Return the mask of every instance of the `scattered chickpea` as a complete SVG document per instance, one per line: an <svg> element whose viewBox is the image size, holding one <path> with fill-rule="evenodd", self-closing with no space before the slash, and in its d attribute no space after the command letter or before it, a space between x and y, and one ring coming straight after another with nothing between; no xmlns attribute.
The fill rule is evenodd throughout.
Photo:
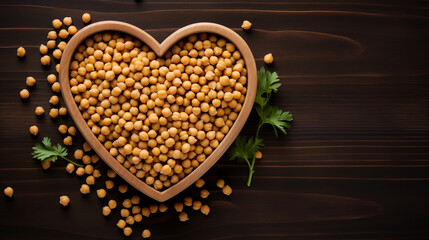
<svg viewBox="0 0 429 240"><path fill-rule="evenodd" d="M94 178L100 178L101 177L101 173L98 169L94 169L93 174Z"/></svg>
<svg viewBox="0 0 429 240"><path fill-rule="evenodd" d="M74 169L75 171L75 166L71 163L69 163L68 165L67 163L66 170L69 174L73 173Z"/></svg>
<svg viewBox="0 0 429 240"><path fill-rule="evenodd" d="M62 55L62 51L59 49L55 49L52 54L55 59L60 59Z"/></svg>
<svg viewBox="0 0 429 240"><path fill-rule="evenodd" d="M67 133L67 129L68 129L66 125L61 125L58 127L58 131L62 134L66 134ZM79 159L80 158L76 158L76 151L75 153L75 159Z"/></svg>
<svg viewBox="0 0 429 240"><path fill-rule="evenodd" d="M84 13L82 16L82 21L85 23L89 23L91 19L91 17L89 13Z"/></svg>
<svg viewBox="0 0 429 240"><path fill-rule="evenodd" d="M30 87L34 86L36 83L36 81L34 77L29 76L29 77L26 78L26 85Z"/></svg>
<svg viewBox="0 0 429 240"><path fill-rule="evenodd" d="M5 195L10 198L12 198L14 192L13 188L9 187L6 187L4 190L4 195Z"/></svg>
<svg viewBox="0 0 429 240"><path fill-rule="evenodd" d="M64 25L69 26L72 24L72 18L70 17L64 17L63 20Z"/></svg>
<svg viewBox="0 0 429 240"><path fill-rule="evenodd" d="M131 200L129 199L125 199L122 204L123 207L127 208L131 208L132 206Z"/></svg>
<svg viewBox="0 0 429 240"><path fill-rule="evenodd" d="M84 194L88 194L90 191L90 189L88 185L86 184L82 184L80 190L81 193Z"/></svg>
<svg viewBox="0 0 429 240"><path fill-rule="evenodd" d="M59 102L59 97L55 95L51 96L51 97L49 101L49 103L53 105L57 105Z"/></svg>
<svg viewBox="0 0 429 240"><path fill-rule="evenodd" d="M54 84L57 80L57 79L56 75L52 74L50 74L47 76L47 80L50 84Z"/></svg>
<svg viewBox="0 0 429 240"><path fill-rule="evenodd" d="M67 108L63 107L62 106L59 110L59 115L63 116L67 115L68 111L67 112Z"/></svg>
<svg viewBox="0 0 429 240"><path fill-rule="evenodd" d="M124 217L125 218L129 216L130 215L130 211L127 209L121 209L120 213L121 217Z"/></svg>
<svg viewBox="0 0 429 240"><path fill-rule="evenodd" d="M144 231L143 229L142 236L144 238L148 238L152 235L151 234L150 230L146 229Z"/></svg>
<svg viewBox="0 0 429 240"><path fill-rule="evenodd" d="M199 179L195 182L195 185L199 188L201 188L205 183L205 181L201 178Z"/></svg>
<svg viewBox="0 0 429 240"><path fill-rule="evenodd" d="M108 169L107 172L107 176L110 178L115 178L116 176L116 172L114 170L110 169Z"/></svg>
<svg viewBox="0 0 429 240"><path fill-rule="evenodd" d="M187 206L192 206L192 202L193 202L192 198L188 196L189 197L185 197L184 200L184 205Z"/></svg>
<svg viewBox="0 0 429 240"><path fill-rule="evenodd" d="M205 205L201 206L201 210L200 208L201 213L206 214L204 215L208 215L210 211L210 207L208 205Z"/></svg>
<svg viewBox="0 0 429 240"><path fill-rule="evenodd" d="M200 196L200 197L204 199L208 197L210 194L210 192L208 190L204 189L202 191L201 189Z"/></svg>
<svg viewBox="0 0 429 240"><path fill-rule="evenodd" d="M85 152L88 152L92 150L91 146L86 142L83 144L83 148Z"/></svg>
<svg viewBox="0 0 429 240"><path fill-rule="evenodd" d="M137 195L135 195L130 199L132 204L134 205L138 205L140 202L140 197Z"/></svg>
<svg viewBox="0 0 429 240"><path fill-rule="evenodd" d="M123 231L124 235L126 236L130 236L132 233L132 228L130 227L125 227Z"/></svg>
<svg viewBox="0 0 429 240"><path fill-rule="evenodd" d="M26 89L22 89L20 92L20 97L23 99L28 99L30 95L29 91Z"/></svg>
<svg viewBox="0 0 429 240"><path fill-rule="evenodd" d="M200 209L202 205L201 201L194 201L192 207L194 210L200 210Z"/></svg>
<svg viewBox="0 0 429 240"><path fill-rule="evenodd" d="M94 169L94 167L93 166L88 164L87 166L86 164L85 168L84 166L85 174L87 174L89 175L93 173Z"/></svg>
<svg viewBox="0 0 429 240"><path fill-rule="evenodd" d="M118 228L122 229L126 226L126 222L122 219L121 219L116 223L118 224L116 224Z"/></svg>
<svg viewBox="0 0 429 240"><path fill-rule="evenodd" d="M60 92L61 88L60 90L60 86L59 82L54 82L56 83L53 83L51 87L52 89L52 91L56 92Z"/></svg>
<svg viewBox="0 0 429 240"><path fill-rule="evenodd" d="M51 108L49 114L51 117L52 118L57 118L59 114L59 112L57 108Z"/></svg>
<svg viewBox="0 0 429 240"><path fill-rule="evenodd" d="M135 214L134 217L134 221L137 222L141 222L143 218L142 214Z"/></svg>
<svg viewBox="0 0 429 240"><path fill-rule="evenodd" d="M154 214L155 213L157 212L159 207L158 206L157 204L151 204L149 207L150 213Z"/></svg>
<svg viewBox="0 0 429 240"><path fill-rule="evenodd" d="M227 185L223 187L222 190L223 194L228 195L226 196L230 196L232 193L232 188L228 185Z"/></svg>
<svg viewBox="0 0 429 240"><path fill-rule="evenodd" d="M54 29L58 29L61 28L62 24L61 20L57 19L55 19L52 21L52 25Z"/></svg>
<svg viewBox="0 0 429 240"><path fill-rule="evenodd" d="M128 186L125 184L121 185L118 187L119 192L124 193L126 193L128 189Z"/></svg>
<svg viewBox="0 0 429 240"><path fill-rule="evenodd" d="M39 48L39 50L42 55L46 55L48 52L48 47L46 46L47 45L41 44Z"/></svg>
<svg viewBox="0 0 429 240"><path fill-rule="evenodd" d="M19 47L17 50L17 56L20 57L24 57L26 53L25 49L23 47Z"/></svg>
<svg viewBox="0 0 429 240"><path fill-rule="evenodd" d="M111 210L108 206L104 206L102 209L103 215L106 216L110 215L111 211Z"/></svg>
<svg viewBox="0 0 429 240"><path fill-rule="evenodd" d="M185 212L181 212L179 215L179 220L182 222L188 221L189 219L188 214Z"/></svg>
<svg viewBox="0 0 429 240"><path fill-rule="evenodd" d="M168 210L168 208L165 204L161 204L160 206L159 204L159 211L162 213Z"/></svg>
<svg viewBox="0 0 429 240"><path fill-rule="evenodd" d="M101 189L97 190L97 196L100 198L104 198L106 195L106 191L104 189Z"/></svg>
<svg viewBox="0 0 429 240"><path fill-rule="evenodd" d="M76 175L81 176L83 176L85 173L85 169L82 167L78 167L76 171Z"/></svg>
<svg viewBox="0 0 429 240"><path fill-rule="evenodd" d="M222 188L225 186L225 181L222 179L218 179L216 183L217 187Z"/></svg>
<svg viewBox="0 0 429 240"><path fill-rule="evenodd" d="M34 125L29 128L29 132L34 136L36 136L38 134L39 130L39 128L35 125Z"/></svg>
<svg viewBox="0 0 429 240"><path fill-rule="evenodd" d="M264 57L264 62L267 64L271 64L274 60L273 56L270 52L268 55L267 53Z"/></svg>
<svg viewBox="0 0 429 240"><path fill-rule="evenodd" d="M146 217L149 217L150 215L150 209L148 207L144 207L143 209L142 207L142 215Z"/></svg>
<svg viewBox="0 0 429 240"><path fill-rule="evenodd" d="M107 180L105 183L107 189L112 189L114 186L114 182L110 180Z"/></svg>
<svg viewBox="0 0 429 240"><path fill-rule="evenodd" d="M68 196L64 195L62 196L60 196L59 201L60 204L65 207L69 205L70 201L70 198Z"/></svg>
<svg viewBox="0 0 429 240"><path fill-rule="evenodd" d="M73 26L69 26L68 29L68 33L71 35L73 35L78 31L76 27L72 25Z"/></svg>
<svg viewBox="0 0 429 240"><path fill-rule="evenodd" d="M108 205L111 209L115 209L117 206L117 202L114 200L109 200Z"/></svg>
<svg viewBox="0 0 429 240"><path fill-rule="evenodd" d="M46 55L45 55L43 56L42 56L40 60L42 65L46 66L50 65L51 60L50 56Z"/></svg>
<svg viewBox="0 0 429 240"><path fill-rule="evenodd" d="M68 128L68 132L71 136L75 136L76 135L76 131L77 131L75 127L73 126L72 126Z"/></svg>
<svg viewBox="0 0 429 240"><path fill-rule="evenodd" d="M39 106L37 108L36 106L35 113L35 114L39 116L44 114L45 112L43 108L44 107Z"/></svg>
<svg viewBox="0 0 429 240"><path fill-rule="evenodd" d="M125 221L128 225L133 225L135 222L134 217L130 215L130 216L127 217Z"/></svg>
<svg viewBox="0 0 429 240"><path fill-rule="evenodd" d="M67 45L68 44L64 41L61 41L57 46L59 50L64 51L64 50Z"/></svg>
<svg viewBox="0 0 429 240"><path fill-rule="evenodd" d="M88 176L87 176L86 180L86 184L90 185L94 185L95 183L95 177L91 175L90 175ZM98 196L98 192L97 190L97 194Z"/></svg>
<svg viewBox="0 0 429 240"><path fill-rule="evenodd" d="M57 39L57 35L56 31L50 31L49 33L48 31L48 35L47 38L51 40L53 40Z"/></svg>
<svg viewBox="0 0 429 240"><path fill-rule="evenodd" d="M45 170L49 169L51 164L51 162L49 161L42 161L41 164L42 168Z"/></svg>
<svg viewBox="0 0 429 240"><path fill-rule="evenodd" d="M67 30L65 29L61 29L59 32L58 36L63 39L67 38L69 34Z"/></svg>
<svg viewBox="0 0 429 240"><path fill-rule="evenodd" d="M67 137L63 139L63 141L64 145L71 146L72 144L72 137L71 136L67 136Z"/></svg>
<svg viewBox="0 0 429 240"><path fill-rule="evenodd" d="M56 45L56 40L48 40L46 45L48 49L54 49ZM48 52L47 50L45 54Z"/></svg>
<svg viewBox="0 0 429 240"><path fill-rule="evenodd" d="M252 26L252 23L247 20L244 20L242 24L241 28L245 30L249 30Z"/></svg>
<svg viewBox="0 0 429 240"><path fill-rule="evenodd" d="M178 202L174 204L174 207L177 212L182 212L184 207L183 204L184 203Z"/></svg>
<svg viewBox="0 0 429 240"><path fill-rule="evenodd" d="M255 154L255 158L257 159L261 159L262 157L262 152L261 151L257 151Z"/></svg>

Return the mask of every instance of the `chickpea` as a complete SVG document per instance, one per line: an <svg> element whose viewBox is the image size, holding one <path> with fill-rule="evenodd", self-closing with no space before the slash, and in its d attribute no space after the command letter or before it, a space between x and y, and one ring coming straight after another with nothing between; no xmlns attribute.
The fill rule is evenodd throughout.
<svg viewBox="0 0 429 240"><path fill-rule="evenodd" d="M97 190L97 196L100 198L104 198L106 195L106 191L104 189L101 189Z"/></svg>
<svg viewBox="0 0 429 240"><path fill-rule="evenodd" d="M35 113L35 114L39 116L44 114L45 112L43 108L44 107L39 106L37 108L36 106Z"/></svg>
<svg viewBox="0 0 429 240"><path fill-rule="evenodd" d="M36 80L34 79L35 78L30 76L26 78L26 85L30 87L34 86L36 84Z"/></svg>
<svg viewBox="0 0 429 240"><path fill-rule="evenodd" d="M201 206L201 210L200 208L201 213L205 214L203 215L208 215L210 211L210 207L208 205L205 205Z"/></svg>
<svg viewBox="0 0 429 240"><path fill-rule="evenodd" d="M116 176L116 172L114 170L110 169L108 169L107 174L108 177L111 178L115 178Z"/></svg>
<svg viewBox="0 0 429 240"><path fill-rule="evenodd" d="M48 32L47 38L51 40L53 40L57 39L57 35L56 31L52 31Z"/></svg>
<svg viewBox="0 0 429 240"><path fill-rule="evenodd" d="M53 105L57 105L59 102L59 97L55 95L54 95L50 98L49 103Z"/></svg>
<svg viewBox="0 0 429 240"><path fill-rule="evenodd" d="M71 136L75 136L76 135L76 131L77 131L75 127L73 126L72 126L68 128L68 132Z"/></svg>
<svg viewBox="0 0 429 240"><path fill-rule="evenodd" d="M89 185L94 185L95 183L95 177L91 175L87 177L86 180L86 184ZM98 195L98 190L97 193Z"/></svg>
<svg viewBox="0 0 429 240"><path fill-rule="evenodd" d="M81 193L84 194L88 194L90 191L90 189L88 185L86 184L82 184L80 190Z"/></svg>
<svg viewBox="0 0 429 240"><path fill-rule="evenodd" d="M142 236L144 238L149 238L151 236L151 232L147 229L145 229L144 231L143 229Z"/></svg>
<svg viewBox="0 0 429 240"><path fill-rule="evenodd" d="M56 41L54 40L48 40L46 45L48 49L54 49L56 45ZM46 53L44 55L48 52L47 50Z"/></svg>
<svg viewBox="0 0 429 240"><path fill-rule="evenodd" d="M6 187L4 190L4 195L10 198L12 198L14 192L13 188L9 187Z"/></svg>
<svg viewBox="0 0 429 240"><path fill-rule="evenodd" d="M165 204L161 204L160 206L159 204L159 211L162 213L167 211L168 209L168 208Z"/></svg>
<svg viewBox="0 0 429 240"><path fill-rule="evenodd" d="M67 136L63 141L64 145L71 146L72 144L72 137L71 136Z"/></svg>
<svg viewBox="0 0 429 240"><path fill-rule="evenodd" d="M49 169L51 164L51 162L49 161L42 161L41 164L42 168L45 170Z"/></svg>
<svg viewBox="0 0 429 240"><path fill-rule="evenodd" d="M228 195L226 196L230 196L232 194L232 190L230 186L228 185L227 185L223 187L222 190L223 194Z"/></svg>
<svg viewBox="0 0 429 240"><path fill-rule="evenodd" d="M56 83L53 83L51 87L52 89L52 91L56 92L60 92L61 88L60 90L60 86L59 82L54 82Z"/></svg>
<svg viewBox="0 0 429 240"><path fill-rule="evenodd" d="M107 189L112 189L114 186L114 182L110 180L107 180L105 183Z"/></svg>
<svg viewBox="0 0 429 240"><path fill-rule="evenodd" d="M65 17L63 20L64 25L66 26L70 26L72 23L72 18L70 17Z"/></svg>
<svg viewBox="0 0 429 240"><path fill-rule="evenodd" d="M78 167L76 171L76 175L81 176L83 176L85 173L85 169L82 167Z"/></svg>
<svg viewBox="0 0 429 240"><path fill-rule="evenodd" d="M122 184L124 185L120 185L118 189L120 191L118 192L125 193L126 193L128 189L128 185Z"/></svg>
<svg viewBox="0 0 429 240"><path fill-rule="evenodd" d="M222 188L224 188L225 184L225 181L222 179L218 179L216 183L217 187Z"/></svg>
<svg viewBox="0 0 429 240"><path fill-rule="evenodd" d="M41 44L39 48L39 50L42 55L46 55L48 52L48 47L46 46L47 45Z"/></svg>
<svg viewBox="0 0 429 240"><path fill-rule="evenodd" d="M29 128L29 132L34 136L36 136L38 134L39 130L39 128L35 125L34 125Z"/></svg>
<svg viewBox="0 0 429 240"><path fill-rule="evenodd" d="M82 21L85 23L89 23L91 21L91 17L89 13L84 13L82 16Z"/></svg>
<svg viewBox="0 0 429 240"><path fill-rule="evenodd" d="M195 185L199 188L201 188L205 183L206 182L202 179L198 179L195 183Z"/></svg>
<svg viewBox="0 0 429 240"><path fill-rule="evenodd" d="M24 57L26 53L25 49L23 47L19 47L17 50L17 56L20 57Z"/></svg>
<svg viewBox="0 0 429 240"><path fill-rule="evenodd" d="M146 207L142 208L142 215L146 217L149 217L150 215L150 209Z"/></svg>
<svg viewBox="0 0 429 240"><path fill-rule="evenodd" d="M130 199L125 199L122 204L123 207L127 208L131 208L132 204Z"/></svg>
<svg viewBox="0 0 429 240"><path fill-rule="evenodd" d="M255 158L257 159L261 159L262 157L262 152L261 151L257 151L255 154Z"/></svg>
<svg viewBox="0 0 429 240"><path fill-rule="evenodd" d="M47 55L43 55L45 56L42 56L40 60L42 65L46 66L50 65L51 58Z"/></svg>
<svg viewBox="0 0 429 240"><path fill-rule="evenodd" d="M132 233L132 229L129 227L125 227L123 231L123 232L125 236L130 236Z"/></svg>
<svg viewBox="0 0 429 240"><path fill-rule="evenodd" d="M273 63L274 59L273 60L273 56L270 52L268 55L267 53L264 57L264 61L266 64L270 64Z"/></svg>
<svg viewBox="0 0 429 240"><path fill-rule="evenodd" d="M115 209L117 206L117 202L114 200L109 200L108 205L110 209Z"/></svg>
<svg viewBox="0 0 429 240"><path fill-rule="evenodd" d="M93 173L92 174L94 178L100 178L101 177L101 173L98 169L94 169Z"/></svg>
<svg viewBox="0 0 429 240"><path fill-rule="evenodd" d="M210 194L210 192L208 190L204 189L202 191L201 189L200 196L200 197L204 199L208 197Z"/></svg>
<svg viewBox="0 0 429 240"><path fill-rule="evenodd" d="M140 197L138 195L134 195L130 200L132 204L137 205L140 203Z"/></svg>
<svg viewBox="0 0 429 240"><path fill-rule="evenodd" d="M125 228L126 224L126 222L122 219L121 219L116 223L118 224L116 224L118 228L123 229Z"/></svg>
<svg viewBox="0 0 429 240"><path fill-rule="evenodd" d="M201 201L194 201L192 207L194 210L200 210L202 204Z"/></svg>
<svg viewBox="0 0 429 240"><path fill-rule="evenodd" d="M192 202L193 202L192 198L188 196L189 197L185 197L184 200L184 205L187 206L192 206Z"/></svg>
<svg viewBox="0 0 429 240"><path fill-rule="evenodd" d="M59 49L55 49L53 53L53 57L56 59L60 59L62 55L62 51Z"/></svg>
<svg viewBox="0 0 429 240"><path fill-rule="evenodd" d="M47 77L47 81L51 84L55 83L57 80L57 79L56 75L53 74L49 74Z"/></svg>
<svg viewBox="0 0 429 240"><path fill-rule="evenodd" d="M69 26L68 29L68 33L71 35L73 35L78 31L76 27L72 25L73 26Z"/></svg>
<svg viewBox="0 0 429 240"><path fill-rule="evenodd" d="M54 108L51 108L49 114L51 117L52 118L57 118L59 113L58 109Z"/></svg>
<svg viewBox="0 0 429 240"><path fill-rule="evenodd" d="M28 99L30 95L29 91L26 89L24 89L20 91L20 97L23 99Z"/></svg>
<svg viewBox="0 0 429 240"><path fill-rule="evenodd" d="M133 225L135 221L134 220L133 216L128 216L125 221L127 221L125 222L129 225Z"/></svg>
<svg viewBox="0 0 429 240"><path fill-rule="evenodd" d="M61 197L60 195L59 202L62 206L66 207L68 206L70 202L70 198L68 196L64 195L62 196Z"/></svg>
<svg viewBox="0 0 429 240"><path fill-rule="evenodd" d="M251 22L250 22L246 20L244 20L242 24L241 28L245 30L249 30L252 26Z"/></svg>
<svg viewBox="0 0 429 240"><path fill-rule="evenodd" d="M183 204L184 203L178 202L174 204L174 207L177 212L182 212L184 207Z"/></svg>
<svg viewBox="0 0 429 240"><path fill-rule="evenodd" d="M64 29L60 30L60 31L58 35L59 37L63 39L67 38L69 34L67 30Z"/></svg>
<svg viewBox="0 0 429 240"><path fill-rule="evenodd" d="M188 214L185 212L181 212L179 215L179 220L182 222L188 221L189 219Z"/></svg>
<svg viewBox="0 0 429 240"><path fill-rule="evenodd" d="M74 169L75 171L75 166L71 163L69 163L68 165L67 163L66 170L69 174L73 173Z"/></svg>
<svg viewBox="0 0 429 240"><path fill-rule="evenodd" d="M59 115L63 116L67 115L67 111L68 113L67 108L63 107L62 107L59 109Z"/></svg>
<svg viewBox="0 0 429 240"><path fill-rule="evenodd" d="M111 210L108 206L104 206L102 209L103 215L106 216L110 215L111 211Z"/></svg>

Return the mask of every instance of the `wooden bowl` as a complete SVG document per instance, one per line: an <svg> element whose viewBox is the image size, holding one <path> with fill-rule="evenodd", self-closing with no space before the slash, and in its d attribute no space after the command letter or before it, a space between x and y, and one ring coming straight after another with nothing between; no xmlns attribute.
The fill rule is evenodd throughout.
<svg viewBox="0 0 429 240"><path fill-rule="evenodd" d="M117 21L101 21L87 26L82 29L70 39L64 51L60 64L59 76L62 95L70 114L81 133L94 150L107 164L112 169L126 181L134 187L146 195L158 201L162 202L167 200L181 192L197 180L213 166L225 152L240 132L250 113L255 99L257 86L257 73L255 61L252 53L245 41L236 33L232 30L224 26L213 23L197 23L186 26L176 31L164 40L161 44L146 32L133 25ZM236 46L241 53L248 71L248 80L246 97L242 108L234 124L219 145L205 161L188 175L177 183L163 191L159 191L148 185L143 181L135 176L124 167L106 150L102 144L92 132L83 118L75 102L70 90L69 79L69 67L76 49L85 39L99 32L110 31L122 32L133 36L146 44L159 56L163 56L165 52L177 42L190 35L198 33L213 33L224 37L236 45Z"/></svg>

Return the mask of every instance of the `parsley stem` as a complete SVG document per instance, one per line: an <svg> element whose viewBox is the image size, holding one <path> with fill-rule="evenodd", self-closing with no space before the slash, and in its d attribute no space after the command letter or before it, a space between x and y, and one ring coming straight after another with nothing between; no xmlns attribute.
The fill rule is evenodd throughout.
<svg viewBox="0 0 429 240"><path fill-rule="evenodd" d="M253 176L254 171L255 173L254 168L256 157L254 154L252 161L252 162L249 166L249 174L247 184L248 187L250 187L252 178Z"/></svg>
<svg viewBox="0 0 429 240"><path fill-rule="evenodd" d="M64 159L69 162L78 167L83 167L83 165L79 164L78 164L67 158L60 155L60 157Z"/></svg>

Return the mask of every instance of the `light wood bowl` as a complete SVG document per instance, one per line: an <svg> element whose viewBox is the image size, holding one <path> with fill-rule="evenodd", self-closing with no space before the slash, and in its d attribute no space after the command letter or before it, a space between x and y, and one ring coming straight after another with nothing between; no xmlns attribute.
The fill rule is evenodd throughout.
<svg viewBox="0 0 429 240"><path fill-rule="evenodd" d="M80 132L98 155L106 162L109 167L115 171L126 181L134 187L146 195L158 201L162 202L167 200L176 195L191 185L212 167L225 152L240 132L250 113L255 99L257 86L257 73L255 61L252 53L245 41L236 33L232 30L224 26L213 23L197 23L186 26L176 31L160 43L146 32L133 25L117 21L101 21L87 26L82 29L70 39L64 51L60 64L59 76L62 95L69 112ZM247 91L245 100L242 108L235 122L225 137L219 145L205 161L182 180L163 191L159 191L148 185L143 181L135 176L119 163L103 146L87 125L80 112L75 102L70 90L69 79L69 67L76 49L85 39L99 32L110 31L122 32L133 36L146 44L159 56L163 56L165 52L177 42L190 35L198 33L213 33L224 37L236 45L244 60L248 73Z"/></svg>

